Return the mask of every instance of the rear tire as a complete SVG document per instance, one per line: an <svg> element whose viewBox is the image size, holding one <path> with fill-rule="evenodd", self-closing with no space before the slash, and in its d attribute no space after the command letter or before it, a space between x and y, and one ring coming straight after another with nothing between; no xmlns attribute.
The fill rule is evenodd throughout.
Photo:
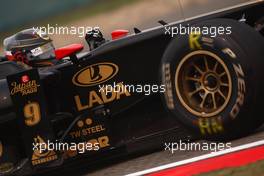
<svg viewBox="0 0 264 176"><path fill-rule="evenodd" d="M213 19L194 25L199 27L232 27L232 34L218 35L214 37L202 34L196 35L197 39L193 46L190 43L190 38L194 34L178 36L173 39L167 48L162 59L162 83L167 86L164 95L164 102L172 115L185 126L196 134L200 134L204 139L223 140L227 140L245 135L251 132L263 123L263 118L258 115L262 113L261 106L261 99L263 96L263 80L264 76L263 71L264 40L262 36L252 28L243 23L227 19Z"/></svg>

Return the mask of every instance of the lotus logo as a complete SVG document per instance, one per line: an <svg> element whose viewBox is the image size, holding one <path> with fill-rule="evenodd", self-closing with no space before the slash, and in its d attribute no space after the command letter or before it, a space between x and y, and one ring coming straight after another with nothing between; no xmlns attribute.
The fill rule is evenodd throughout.
<svg viewBox="0 0 264 176"><path fill-rule="evenodd" d="M47 144L40 136L36 136L38 137L34 138L34 144L39 147L36 149L34 149L33 155L36 155L34 156L38 158L40 157L44 157L48 155L51 151L50 152L47 148L45 151L40 151L44 149L40 147L46 146L45 147L47 146Z"/></svg>
<svg viewBox="0 0 264 176"><path fill-rule="evenodd" d="M0 142L0 157L2 157L3 153L3 146L1 140Z"/></svg>
<svg viewBox="0 0 264 176"><path fill-rule="evenodd" d="M102 83L107 81L111 79L117 74L118 70L118 66L112 63L97 63L84 68L75 74L72 81L75 85L83 87L94 86Z"/></svg>

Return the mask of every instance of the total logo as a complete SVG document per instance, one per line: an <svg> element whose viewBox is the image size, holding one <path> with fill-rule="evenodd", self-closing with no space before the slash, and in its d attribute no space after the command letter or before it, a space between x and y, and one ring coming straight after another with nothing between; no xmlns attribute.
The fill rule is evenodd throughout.
<svg viewBox="0 0 264 176"><path fill-rule="evenodd" d="M105 82L111 79L117 74L119 69L117 65L113 63L109 63L103 62L105 63L98 63L91 65L88 66L82 69L75 74L72 80L73 84L74 84L81 87L85 87L94 86Z"/></svg>

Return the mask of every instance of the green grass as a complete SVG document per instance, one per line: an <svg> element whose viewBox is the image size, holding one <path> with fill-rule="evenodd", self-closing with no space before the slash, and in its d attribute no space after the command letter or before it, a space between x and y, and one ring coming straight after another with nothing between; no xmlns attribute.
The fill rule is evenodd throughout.
<svg viewBox="0 0 264 176"><path fill-rule="evenodd" d="M231 168L217 171L203 174L197 175L200 176L264 176L264 160L251 164L242 167L236 168Z"/></svg>

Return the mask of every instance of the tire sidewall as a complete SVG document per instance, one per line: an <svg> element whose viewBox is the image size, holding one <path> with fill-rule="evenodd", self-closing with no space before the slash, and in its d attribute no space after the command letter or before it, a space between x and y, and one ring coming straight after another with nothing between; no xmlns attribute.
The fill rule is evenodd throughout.
<svg viewBox="0 0 264 176"><path fill-rule="evenodd" d="M170 112L182 123L189 129L193 130L196 134L199 133L208 137L218 136L222 134L229 133L230 130L234 130L235 124L241 123L242 119L239 114L249 114L251 109L250 107L252 103L254 104L255 91L254 90L254 83L253 79L254 73L251 68L251 64L247 62L247 55L232 38L226 35L224 36L219 36L212 38L206 35L202 35L199 39L200 48L191 49L189 42L189 36L185 35L172 40L166 51L164 55L162 64L169 64L170 76L173 101L174 108L169 108ZM231 76L232 88L232 92L230 100L224 110L214 117L204 118L206 117L198 117L186 110L180 101L177 95L175 81L176 71L182 59L188 54L195 51L199 51L200 50L208 51L217 55L225 64L229 71ZM238 80L245 82L245 86L246 92L243 92L244 100L242 105L237 103L239 94L243 93L239 89L239 85ZM235 117L231 117L230 114L234 106L239 107L239 113ZM236 58L232 58L230 55L223 52L225 48L229 48L236 56ZM245 76L238 75L235 70L234 66L241 67ZM201 124L205 124L208 125L208 129L203 129L202 131ZM162 77L162 81L166 86L165 76L164 74ZM163 99L167 105L168 98ZM204 42L205 41L212 41L212 43Z"/></svg>

